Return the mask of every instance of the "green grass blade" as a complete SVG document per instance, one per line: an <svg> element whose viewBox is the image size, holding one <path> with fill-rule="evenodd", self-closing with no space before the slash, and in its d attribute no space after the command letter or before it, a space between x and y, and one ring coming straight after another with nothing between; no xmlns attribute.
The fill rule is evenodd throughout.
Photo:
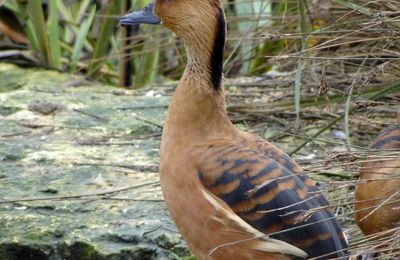
<svg viewBox="0 0 400 260"><path fill-rule="evenodd" d="M86 39L89 31L94 19L96 12L96 6L93 6L91 10L87 19L83 21L81 28L78 33L74 46L73 51L71 58L70 71L74 71L76 70L76 66L80 58L84 45Z"/></svg>
<svg viewBox="0 0 400 260"><path fill-rule="evenodd" d="M52 64L55 68L60 69L62 68L61 53L60 41L59 34L59 19L57 7L57 0L50 0L49 3L49 39L51 43L51 50L50 48L51 54Z"/></svg>
<svg viewBox="0 0 400 260"><path fill-rule="evenodd" d="M300 111L301 109L300 105L301 93L301 82L302 76L303 62L301 58L298 61L295 80L295 108L296 116L295 129L299 128L300 124ZM303 51L306 47L307 39L306 16L305 5L305 1L303 0L298 0L298 10L300 17L300 28L302 35L302 49Z"/></svg>
<svg viewBox="0 0 400 260"><path fill-rule="evenodd" d="M58 10L60 13L64 20L71 22L73 21L73 19L71 15L71 13L65 5L62 0L57 0L57 6Z"/></svg>
<svg viewBox="0 0 400 260"><path fill-rule="evenodd" d="M36 36L39 50L43 61L53 67L51 60L51 54L48 37L47 36L47 29L41 2L40 0L30 0L27 5L28 9L27 11L31 22L33 27L34 32Z"/></svg>
<svg viewBox="0 0 400 260"><path fill-rule="evenodd" d="M7 0L1 4L0 2L0 7L3 4L5 7L15 12L15 13L19 13L20 12L19 7L16 1L14 0Z"/></svg>
<svg viewBox="0 0 400 260"><path fill-rule="evenodd" d="M73 24L73 19L70 12L63 2L62 0L58 0L57 2L57 6L60 16L62 19L67 25L61 35L62 41L67 42L67 43L72 42L74 35L77 34L78 30L74 30L73 28L74 22Z"/></svg>
<svg viewBox="0 0 400 260"><path fill-rule="evenodd" d="M154 82L157 76L160 52L159 49L160 41L160 37L153 39L151 38L147 39L144 45L143 50L143 54L140 61L140 64L138 64L135 76L135 81L134 88L138 88L149 85ZM155 32L159 31L157 27L153 27Z"/></svg>
<svg viewBox="0 0 400 260"><path fill-rule="evenodd" d="M79 6L79 9L75 18L75 21L78 25L80 22L85 16L87 10L91 2L91 0L84 0L83 2L82 0Z"/></svg>
<svg viewBox="0 0 400 260"><path fill-rule="evenodd" d="M296 118L295 127L297 130L300 126L300 112L301 108L300 104L301 98L301 82L302 76L303 62L300 58L298 61L296 73L295 78L295 90L294 94L295 102L295 106Z"/></svg>
<svg viewBox="0 0 400 260"><path fill-rule="evenodd" d="M26 29L25 29L28 39L33 50L40 52L39 42L38 41L37 36L35 33L35 31L33 23L29 20L28 19L27 24Z"/></svg>
<svg viewBox="0 0 400 260"><path fill-rule="evenodd" d="M99 35L96 41L96 43L89 68L89 72L88 73L91 78L98 78L100 74L100 70L104 61L103 56L107 55L111 39L116 25L118 20L113 17L120 14L122 0L115 0L112 4L108 5L105 14L104 19L102 23Z"/></svg>
<svg viewBox="0 0 400 260"><path fill-rule="evenodd" d="M302 35L302 45L305 46L306 44L307 33L306 20L305 0L298 0L298 10L300 17L300 27Z"/></svg>
<svg viewBox="0 0 400 260"><path fill-rule="evenodd" d="M77 21L79 16L79 13L78 13L76 17L72 16L72 7L66 7L62 0L57 0L58 5L57 3L58 10L62 18L62 19L66 25L61 37L63 42L69 43L74 41L74 37L78 34L81 27L82 22L80 18L78 23ZM88 51L92 51L93 49L92 45L91 45L87 39L86 38L84 46ZM84 1L84 3L81 3L79 10L82 12L82 17L87 15L85 14L87 14L85 10L81 9L86 6Z"/></svg>

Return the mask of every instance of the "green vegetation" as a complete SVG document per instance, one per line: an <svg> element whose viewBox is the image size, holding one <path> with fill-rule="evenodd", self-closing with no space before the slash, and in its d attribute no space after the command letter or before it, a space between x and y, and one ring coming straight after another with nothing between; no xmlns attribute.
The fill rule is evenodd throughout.
<svg viewBox="0 0 400 260"><path fill-rule="evenodd" d="M174 36L164 28L145 26L138 28L132 28L129 39L131 44L126 45L126 34L125 30L116 27L119 16L133 9L141 9L148 1L115 0L112 4L102 5L93 0L77 1L50 0L46 1L42 0L25 1L21 0L6 0L2 7L14 13L22 26L31 48L39 59L34 61L43 66L75 73L80 72L85 74L92 78L115 83L118 76L118 61L133 60L132 68L129 72L135 76L134 87L141 87L153 83L162 75L171 79L177 79L183 70L185 61L182 43ZM230 36L228 40L226 70L229 75L235 75L239 72L245 75L261 74L267 72L272 68L271 64L266 64L264 55L276 55L285 48L284 39L267 40L263 31L273 25L280 26L282 22L276 18L288 15L293 16L297 9L297 4L284 1L279 2L261 1L237 1L227 1L227 14L229 21ZM293 22L290 26L291 31L299 30Z"/></svg>
<svg viewBox="0 0 400 260"><path fill-rule="evenodd" d="M347 77L355 73L362 73L386 61L390 61L390 65L384 69L396 68L395 64L398 60L398 31L400 27L397 14L400 10L397 1L374 2L363 0L344 1L340 0L323 1L289 0L265 1L231 0L225 2L229 28L229 32L225 56L225 73L227 77L248 76L263 76L267 73L278 71L283 72L295 72L295 107L298 115L300 111L300 96L302 87L311 80L313 84L320 85L318 77L323 78L327 72L338 73L338 77ZM125 28L116 27L118 18L129 11L142 8L149 1L141 0L116 0L109 4L105 5L93 0L76 1L56 0L6 0L1 8L6 9L14 13L22 27L34 54L36 64L73 73L80 72L91 78L114 84L129 85L138 88L149 85L161 80L177 80L182 73L185 62L183 46L179 39L163 27L151 26L132 27L128 33ZM134 77L133 81L126 80L130 75ZM308 79L304 79L305 73Z"/></svg>
<svg viewBox="0 0 400 260"><path fill-rule="evenodd" d="M51 0L47 1L35 0L30 1L10 0L6 0L3 8L11 10L19 19L19 21L23 26L31 48L39 57L38 63L50 68L67 71L75 73L80 72L87 74L92 78L100 78L102 73L105 80L111 75L115 77L116 73L116 69L106 69L112 64L116 64L116 60L112 59L108 62L107 56L118 51L118 46L111 46L117 41L114 33L117 22L117 18L121 11L121 0L112 1L114 3L106 6L97 6L94 1L87 0L83 1L73 1Z"/></svg>

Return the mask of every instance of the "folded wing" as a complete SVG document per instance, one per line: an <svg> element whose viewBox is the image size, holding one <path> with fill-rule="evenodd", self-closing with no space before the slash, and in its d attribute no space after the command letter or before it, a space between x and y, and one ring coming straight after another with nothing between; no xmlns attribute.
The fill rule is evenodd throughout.
<svg viewBox="0 0 400 260"><path fill-rule="evenodd" d="M237 145L213 145L202 155L198 172L201 182L208 191L223 201L242 219L255 229L276 239L281 240L300 248L306 252L310 258L326 256L325 258L341 257L346 255L347 242L334 215L330 210L326 201L312 181L308 182L309 176L295 174L285 166L285 164L269 157L257 149L252 149Z"/></svg>

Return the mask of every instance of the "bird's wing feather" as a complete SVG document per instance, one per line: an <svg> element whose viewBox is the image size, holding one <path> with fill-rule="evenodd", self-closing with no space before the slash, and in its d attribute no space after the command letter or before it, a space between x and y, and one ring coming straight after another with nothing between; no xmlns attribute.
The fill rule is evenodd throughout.
<svg viewBox="0 0 400 260"><path fill-rule="evenodd" d="M264 258L270 255L281 255L276 259L291 259L295 257L304 259L308 256L305 252L298 248L285 242L275 239L273 239L252 227L237 215L228 207L217 197L205 189L201 189L204 198L214 207L215 213L206 220L207 226L217 232L220 237L228 236L243 237L243 239L230 242L230 243L221 244L211 250L208 254L211 256L216 253L219 249L232 247L232 249L237 251L239 248L243 248L242 253L247 255L252 259L259 259L255 256L261 256L263 260Z"/></svg>
<svg viewBox="0 0 400 260"><path fill-rule="evenodd" d="M307 174L305 174L298 164L294 160L294 159L289 156L280 149L273 144L257 136L253 136L255 140L257 150L258 150L267 157L272 159L288 170L292 173L297 175L300 179L307 187L309 192L320 193L320 191L315 181L310 178ZM320 205L328 205L328 202L324 196L316 196L315 199L317 199ZM329 211L331 209L327 208L329 209L324 209Z"/></svg>
<svg viewBox="0 0 400 260"><path fill-rule="evenodd" d="M249 148L239 145L216 144L209 146L206 152L201 155L198 166L199 179L207 190L222 200L242 219L254 228L276 239L284 241L296 246L307 252L310 257L318 256L346 249L347 245L340 228L334 216L326 207L326 201L320 193L315 193L319 189L311 184L306 185L300 176L294 174L282 164L268 157L257 149ZM331 256L343 256L343 252Z"/></svg>

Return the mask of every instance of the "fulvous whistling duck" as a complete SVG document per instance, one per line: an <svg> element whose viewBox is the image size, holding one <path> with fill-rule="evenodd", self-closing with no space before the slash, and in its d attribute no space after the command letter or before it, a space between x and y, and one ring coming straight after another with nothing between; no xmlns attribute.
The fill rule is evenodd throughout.
<svg viewBox="0 0 400 260"><path fill-rule="evenodd" d="M398 230L400 227L400 160L399 155L386 156L384 155L378 158L370 156L362 165L360 173L360 178L355 191L355 204L354 204L356 224L360 227L361 231L372 239L387 239L395 233L397 228L397 234L400 234ZM386 150L386 152L400 151L400 124L389 127L381 131L370 147L375 150ZM387 244L383 241L379 241L377 247L381 251L391 250L390 243ZM392 253L400 257L399 247L396 252Z"/></svg>
<svg viewBox="0 0 400 260"><path fill-rule="evenodd" d="M187 51L188 61L186 68L173 96L164 125L160 153L160 178L163 195L171 216L190 249L197 259L238 260L313 258L325 259L341 257L346 257L347 243L339 225L327 202L311 179L302 173L298 165L288 156L274 145L252 134L240 131L231 123L226 112L222 80L223 58L226 30L225 17L221 0L156 0L143 10L126 15L120 21L121 26L142 23L155 24L162 23L183 39Z"/></svg>

